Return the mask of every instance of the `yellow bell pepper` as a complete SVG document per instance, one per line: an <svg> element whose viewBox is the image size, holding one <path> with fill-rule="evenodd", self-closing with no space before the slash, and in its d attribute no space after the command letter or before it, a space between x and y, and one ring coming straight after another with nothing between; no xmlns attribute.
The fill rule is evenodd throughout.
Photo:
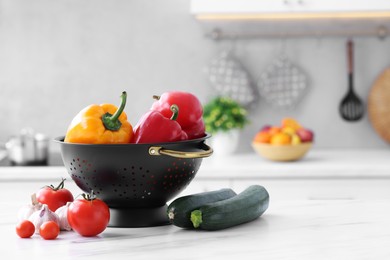
<svg viewBox="0 0 390 260"><path fill-rule="evenodd" d="M64 142L75 143L98 144L130 143L133 136L133 126L128 122L126 113L123 111L126 103L127 93L124 91L121 96L121 104L119 108L111 104L103 104L99 105L93 104L86 107L77 114L72 121L67 131Z"/></svg>

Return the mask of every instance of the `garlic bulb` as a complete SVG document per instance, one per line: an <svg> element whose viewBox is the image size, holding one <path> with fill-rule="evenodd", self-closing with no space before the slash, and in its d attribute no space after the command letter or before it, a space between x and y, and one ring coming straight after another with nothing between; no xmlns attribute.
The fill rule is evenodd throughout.
<svg viewBox="0 0 390 260"><path fill-rule="evenodd" d="M66 205L59 207L55 212L59 218L59 225L61 230L69 231L72 230L72 229L68 221L67 214L68 209L72 202L67 202Z"/></svg>
<svg viewBox="0 0 390 260"><path fill-rule="evenodd" d="M27 205L22 206L19 210L17 215L18 219L18 221L26 220L27 219L35 212L41 209L43 205L36 200L36 197L35 192L31 197L31 199L32 203Z"/></svg>
<svg viewBox="0 0 390 260"><path fill-rule="evenodd" d="M34 212L29 218L30 221L34 224L35 228L35 232L38 233L41 226L44 222L51 221L55 221L59 226L59 218L56 213L52 212L45 203L42 207L39 211Z"/></svg>

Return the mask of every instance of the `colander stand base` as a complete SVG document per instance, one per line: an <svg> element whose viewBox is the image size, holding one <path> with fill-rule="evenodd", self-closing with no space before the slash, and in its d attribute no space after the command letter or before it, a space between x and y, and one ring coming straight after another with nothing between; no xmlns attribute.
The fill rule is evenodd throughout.
<svg viewBox="0 0 390 260"><path fill-rule="evenodd" d="M146 227L166 225L170 223L166 213L167 205L163 205L163 206L151 208L110 208L110 220L108 226L111 227Z"/></svg>

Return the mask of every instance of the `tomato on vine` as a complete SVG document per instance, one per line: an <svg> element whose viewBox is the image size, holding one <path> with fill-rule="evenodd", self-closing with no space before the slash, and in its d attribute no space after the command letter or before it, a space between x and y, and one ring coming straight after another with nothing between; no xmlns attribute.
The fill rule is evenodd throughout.
<svg viewBox="0 0 390 260"><path fill-rule="evenodd" d="M110 213L108 205L103 201L97 198L92 190L90 194L82 194L83 198L75 200L69 207L67 214L68 221L73 230L79 234L83 236L88 237L95 236L103 232L106 228L109 222L110 218Z"/></svg>
<svg viewBox="0 0 390 260"><path fill-rule="evenodd" d="M73 202L74 198L72 194L68 189L64 188L64 183L65 179L64 178L56 188L52 185L43 187L36 193L36 197L37 201L43 204L47 204L50 210L54 212L60 207L66 205L67 202Z"/></svg>

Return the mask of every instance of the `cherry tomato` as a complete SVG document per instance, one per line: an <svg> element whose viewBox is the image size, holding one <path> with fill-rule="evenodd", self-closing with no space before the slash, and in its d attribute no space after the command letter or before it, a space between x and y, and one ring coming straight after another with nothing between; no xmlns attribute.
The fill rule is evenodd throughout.
<svg viewBox="0 0 390 260"><path fill-rule="evenodd" d="M105 230L109 222L110 217L110 213L109 208L105 202L99 199L91 192L91 194L83 194L83 198L75 200L68 208L67 215L68 221L73 230L83 236L88 237L95 236L99 234Z"/></svg>
<svg viewBox="0 0 390 260"><path fill-rule="evenodd" d="M39 190L36 194L37 201L43 204L47 204L50 210L54 212L60 207L65 205L67 202L71 202L75 199L74 198L72 194L68 189L64 188L64 183L65 179L62 179L61 183L56 187L52 185L43 187L43 188Z"/></svg>
<svg viewBox="0 0 390 260"><path fill-rule="evenodd" d="M40 226L39 231L40 236L46 240L52 240L57 238L60 232L60 228L58 224L54 221L46 221Z"/></svg>
<svg viewBox="0 0 390 260"><path fill-rule="evenodd" d="M27 220L24 220L20 222L16 225L16 232L19 237L24 238L29 238L33 235L35 231L35 227L33 223L31 221Z"/></svg>

